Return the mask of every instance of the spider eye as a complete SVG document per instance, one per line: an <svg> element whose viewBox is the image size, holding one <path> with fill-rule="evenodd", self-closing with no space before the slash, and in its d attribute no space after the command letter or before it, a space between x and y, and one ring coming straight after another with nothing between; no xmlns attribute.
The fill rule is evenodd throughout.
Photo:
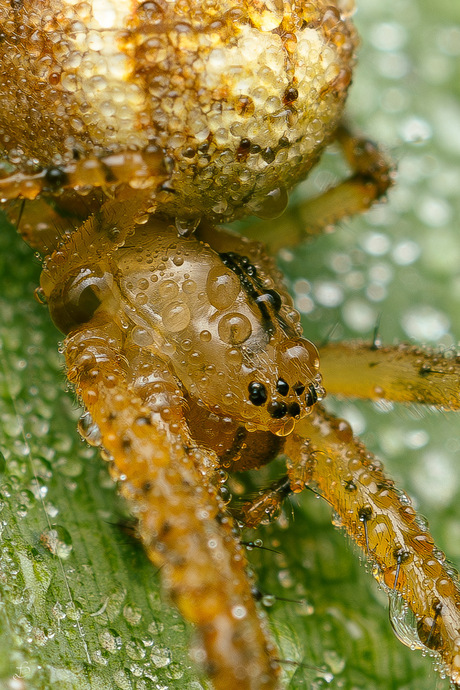
<svg viewBox="0 0 460 690"><path fill-rule="evenodd" d="M294 387L294 391L299 397L305 390L305 385L304 385L300 383L296 383Z"/></svg>
<svg viewBox="0 0 460 690"><path fill-rule="evenodd" d="M309 407L313 406L317 401L318 399L317 393L315 387L311 383L308 390L308 391L306 395L306 405Z"/></svg>
<svg viewBox="0 0 460 690"><path fill-rule="evenodd" d="M267 393L264 384L257 382L251 382L248 387L249 395L249 401L256 406L260 406L264 404L267 400Z"/></svg>
<svg viewBox="0 0 460 690"><path fill-rule="evenodd" d="M288 394L289 392L289 384L284 380L285 379L279 378L276 385L276 388L279 393L284 396Z"/></svg>
<svg viewBox="0 0 460 690"><path fill-rule="evenodd" d="M289 404L288 412L291 417L296 417L300 414L301 410L300 405L296 402Z"/></svg>
<svg viewBox="0 0 460 690"><path fill-rule="evenodd" d="M288 410L287 405L283 402L273 401L267 406L267 410L270 416L274 419L280 419L286 416Z"/></svg>

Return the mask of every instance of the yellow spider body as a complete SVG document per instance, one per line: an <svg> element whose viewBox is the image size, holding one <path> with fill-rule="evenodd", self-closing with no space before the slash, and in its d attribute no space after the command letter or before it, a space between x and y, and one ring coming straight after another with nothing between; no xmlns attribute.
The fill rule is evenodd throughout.
<svg viewBox="0 0 460 690"><path fill-rule="evenodd" d="M279 687L279 658L254 600L243 549L235 533L235 521L219 491L220 470L258 468L283 452L286 456L286 476L240 510L238 517L245 526L256 526L276 514L285 496L311 485L333 505L344 527L373 563L376 577L394 596L401 595L413 612L420 643L438 654L454 683L460 681L460 592L431 536L372 455L354 438L347 423L329 416L318 403L324 394L317 348L302 336L299 316L265 247L212 225L250 214L272 219L285 209L288 190L307 173L329 141L337 139L355 173L311 206L309 231L366 208L388 189L389 167L375 146L351 134L340 121L354 59L356 36L349 17L352 4L344 1L222 0L145 2L100 0L82 2L49 0L41 3L0 3L1 40L0 197L15 202L8 209L28 243L45 256L39 293L48 303L54 322L64 332L67 373L88 411L79 429L102 453L138 521L138 532L150 559L160 568L164 587L184 617L196 625L205 668L216 688L267 689ZM409 388L415 401L433 372L458 390L458 364L419 352L336 343L320 351L326 387L340 393L359 380L356 395L376 398L374 370L386 372L384 396L398 401ZM254 231L271 249L299 238L278 236L273 226ZM434 404L458 407L458 395L436 394ZM401 386L400 360L409 384Z"/></svg>

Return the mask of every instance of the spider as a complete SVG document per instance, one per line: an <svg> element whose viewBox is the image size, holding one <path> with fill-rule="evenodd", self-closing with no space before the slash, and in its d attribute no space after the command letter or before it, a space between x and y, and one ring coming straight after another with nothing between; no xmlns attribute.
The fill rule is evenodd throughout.
<svg viewBox="0 0 460 690"><path fill-rule="evenodd" d="M213 227L211 222L251 211L267 217L281 210L286 199L283 184L274 185L270 166L293 142L279 140L277 152L238 134L237 163L252 157L264 168L250 192L222 198L222 191L233 180L217 178L222 190L204 195L210 180L193 169L194 196L188 179L180 186L173 165L157 141L141 149L130 136L132 124L124 117L129 144L126 150L84 150L85 138L71 135L65 145L69 158L56 153L52 165L42 163L39 138L24 161L14 137L3 135L10 156L2 183L4 196L39 200L16 206L16 221L27 241L46 255L40 294L48 302L53 319L67 336L64 347L69 375L89 411L79 428L93 444L101 446L125 497L131 502L148 555L161 568L164 585L184 617L197 625L208 672L216 687L276 687L278 657L258 617L246 572L246 561L218 487L219 469L240 470L259 467L283 452L289 457L286 475L239 511L243 524L255 526L277 511L286 495L312 485L337 509L346 528L377 568L376 574L386 587L409 598L422 644L440 654L454 681L458 680L456 660L457 590L423 526L372 457L354 441L347 423L331 418L318 404L323 394L316 347L301 337L297 314L264 247ZM454 407L456 380L451 361L413 350L329 344L320 351L328 390L357 394L356 381L364 381L362 395L414 400ZM357 174L329 194L329 210L310 206L313 218L327 224L340 215L361 209L386 190L388 170L378 151L350 133L334 116L323 134L325 141L333 135L340 141ZM317 2L307 8L300 31L322 28L329 43L344 47L344 68L330 71L319 100L340 110L348 82L354 35L346 13ZM281 34L287 54L295 53L292 18L279 4L251 4L245 13L230 16L243 32L247 26L275 39L268 52L274 61ZM6 7L7 45L22 46L18 38L30 39L38 18L27 6ZM295 126L299 89L295 80L283 90L284 110L274 109L273 121ZM161 31L187 43L187 23L181 20L171 34L170 6L164 6L165 20L148 35L153 44ZM208 157L210 134L198 153L178 140L183 159ZM409 399L397 392L395 367L402 359ZM127 49L143 36L135 22L120 39ZM252 100L244 95L232 107L243 118L252 115ZM143 3L136 19L140 22L157 17L158 5ZM297 166L303 173L317 156L317 151L296 153ZM69 16L45 16L43 25L67 37L59 23ZM57 67L43 63L51 87L59 83ZM433 389L431 375L442 376L448 395ZM388 379L370 380L369 371L388 368ZM262 237L272 250L280 238L266 231ZM94 125L92 137L97 139L99 126L88 113L87 126ZM64 69L63 92L70 91L69 76ZM106 34L101 30L90 38L98 44ZM197 118L195 135L201 138L203 123ZM71 191L84 185L84 201ZM60 135L55 130L48 148L53 149ZM292 185L292 170L288 167L286 185ZM224 88L218 99L228 98Z"/></svg>

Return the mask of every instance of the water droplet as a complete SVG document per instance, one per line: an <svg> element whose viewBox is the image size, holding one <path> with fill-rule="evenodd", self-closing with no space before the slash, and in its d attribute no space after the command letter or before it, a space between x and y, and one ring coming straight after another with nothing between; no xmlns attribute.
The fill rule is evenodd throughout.
<svg viewBox="0 0 460 690"><path fill-rule="evenodd" d="M140 609L129 605L125 605L123 609L123 615L128 623L134 626L139 624L142 618L142 613Z"/></svg>
<svg viewBox="0 0 460 690"><path fill-rule="evenodd" d="M393 590L389 590L389 618L395 634L398 639L405 645L412 649L424 649L424 645L420 641L417 630L417 621L414 614L400 594Z"/></svg>
<svg viewBox="0 0 460 690"><path fill-rule="evenodd" d="M126 643L125 647L127 655L133 660L138 661L142 660L146 654L146 650L144 645L139 640L132 639Z"/></svg>
<svg viewBox="0 0 460 690"><path fill-rule="evenodd" d="M51 529L47 529L42 532L40 536L40 541L42 545L54 555L62 559L66 559L69 557L72 550L72 540L68 531L63 527L59 525L53 525Z"/></svg>
<svg viewBox="0 0 460 690"><path fill-rule="evenodd" d="M170 679L179 679L183 677L184 671L182 667L177 663L172 662L168 667L165 673L166 676Z"/></svg>
<svg viewBox="0 0 460 690"><path fill-rule="evenodd" d="M94 662L102 666L106 666L108 663L108 659L104 656L102 651L100 650L95 650L92 654L92 658Z"/></svg>
<svg viewBox="0 0 460 690"><path fill-rule="evenodd" d="M282 22L284 14L284 7L283 0L265 0L265 2L249 3L248 8L249 16L255 28L267 32L277 28Z"/></svg>
<svg viewBox="0 0 460 690"><path fill-rule="evenodd" d="M188 237L192 235L200 223L201 217L196 218L176 217L175 219L175 223L178 234L182 237Z"/></svg>
<svg viewBox="0 0 460 690"><path fill-rule="evenodd" d="M109 629L105 629L99 633L98 637L101 645L104 649L113 654L117 652L122 646L122 639L116 631Z"/></svg>
<svg viewBox="0 0 460 690"><path fill-rule="evenodd" d="M337 674L342 672L345 666L345 659L338 654L335 650L324 650L324 661L329 667L333 674Z"/></svg>
<svg viewBox="0 0 460 690"><path fill-rule="evenodd" d="M183 302L176 301L164 307L161 316L163 321L163 325L166 330L172 333L179 332L183 330L189 325L191 318L190 310L187 304Z"/></svg>
<svg viewBox="0 0 460 690"><path fill-rule="evenodd" d="M171 653L168 647L161 645L153 645L150 655L150 658L152 662L157 668L161 668L167 666L171 663Z"/></svg>
<svg viewBox="0 0 460 690"><path fill-rule="evenodd" d="M120 669L113 674L113 679L115 686L121 690L132 690L132 685L130 680L127 674L124 670Z"/></svg>
<svg viewBox="0 0 460 690"><path fill-rule="evenodd" d="M240 620L245 618L247 614L247 612L246 608L242 605L237 605L233 607L231 611L232 615L235 619Z"/></svg>
<svg viewBox="0 0 460 690"><path fill-rule="evenodd" d="M280 570L278 574L278 578L281 584L284 588L289 588L293 586L293 581L291 573L287 570Z"/></svg>
<svg viewBox="0 0 460 690"><path fill-rule="evenodd" d="M90 413L86 412L82 414L78 423L78 430L80 434L86 441L89 445L97 447L101 445L102 441L101 433L98 425L94 422Z"/></svg>
<svg viewBox="0 0 460 690"><path fill-rule="evenodd" d="M287 190L283 187L278 187L271 190L264 196L262 200L258 199L256 203L250 208L253 214L262 219L273 219L282 215L288 204L288 195Z"/></svg>

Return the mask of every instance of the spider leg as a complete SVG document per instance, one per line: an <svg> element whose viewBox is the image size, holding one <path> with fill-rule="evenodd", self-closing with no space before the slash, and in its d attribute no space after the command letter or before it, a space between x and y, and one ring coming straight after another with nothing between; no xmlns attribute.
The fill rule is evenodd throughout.
<svg viewBox="0 0 460 690"><path fill-rule="evenodd" d="M274 648L269 641L257 612L246 572L247 564L243 550L233 532L234 525L218 496L218 486L211 479L216 462L214 454L192 444L181 410L180 391L162 364L156 371L164 372L149 380L146 367L155 365L154 357L142 356L130 367L127 361L134 358L133 352L123 349L121 330L101 312L89 323L73 331L65 340L65 353L69 377L99 430L105 457L110 461L112 476L118 480L121 494L127 499L139 523L139 533L149 557L161 570L164 586L184 617L197 626L207 661L207 669L217 690L236 687L252 690L276 688L278 671Z"/></svg>
<svg viewBox="0 0 460 690"><path fill-rule="evenodd" d="M245 228L245 236L263 241L272 253L276 253L279 249L298 244L306 239L323 233L325 228L332 226L344 218L362 213L370 208L375 201L384 196L392 182L392 165L376 145L364 137L353 134L343 122L336 131L335 138L340 145L344 156L351 168L351 176L316 197L305 201L297 206L293 214L287 214L273 222L268 221Z"/></svg>
<svg viewBox="0 0 460 690"><path fill-rule="evenodd" d="M56 198L51 195L42 195L31 203L25 198L12 200L4 204L3 209L9 219L26 243L33 249L39 251L42 256L49 256L65 239L68 234L75 232L90 215L98 211L107 198L102 190L98 188L82 196L72 190L66 190Z"/></svg>
<svg viewBox="0 0 460 690"><path fill-rule="evenodd" d="M460 357L449 351L445 353L432 353L415 346L402 344L393 346L377 347L361 341L331 343L320 349L321 369L324 379L324 384L328 393L368 399L386 399L396 402L413 402L433 405L446 409L455 410L460 408Z"/></svg>
<svg viewBox="0 0 460 690"><path fill-rule="evenodd" d="M0 177L0 196L3 200L22 198L32 200L42 193L54 193L67 189L87 188L91 187L114 188L119 185L132 183L135 188L139 189L148 187L153 191L157 185L166 179L167 175L163 167L163 154L158 150L138 152L126 151L120 154L109 155L101 158L97 157L77 158L60 166L53 166L30 173L14 170L8 175Z"/></svg>
<svg viewBox="0 0 460 690"><path fill-rule="evenodd" d="M410 644L431 650L439 655L453 683L460 683L460 592L458 583L445 563L445 557L435 546L432 536L418 517L407 496L395 488L393 482L384 475L380 463L353 435L347 422L327 414L318 404L309 416L299 422L294 433L286 440L285 453L289 458L288 473L293 491L298 492L303 488L305 480L327 500L341 519L343 528L373 562L375 578L388 590L392 600L398 592L414 615L416 622Z"/></svg>

